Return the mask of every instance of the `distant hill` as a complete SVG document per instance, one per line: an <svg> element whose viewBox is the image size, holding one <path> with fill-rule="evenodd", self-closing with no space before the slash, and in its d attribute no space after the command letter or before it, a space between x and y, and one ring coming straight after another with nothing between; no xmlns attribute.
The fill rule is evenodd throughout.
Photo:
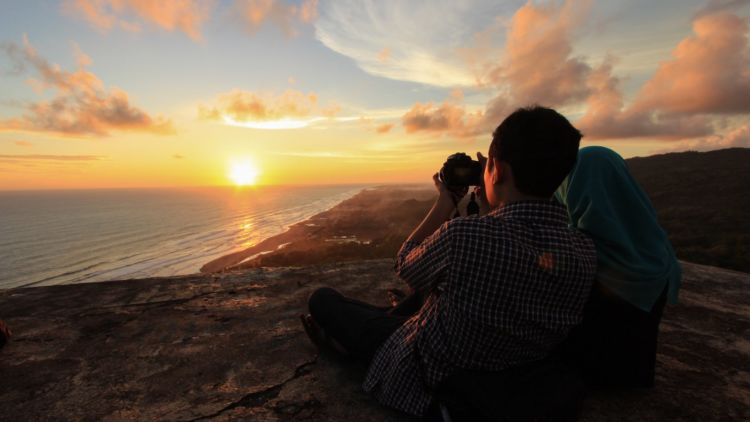
<svg viewBox="0 0 750 422"><path fill-rule="evenodd" d="M706 152L685 152L633 158L626 160L633 174L648 193L658 213L660 221L667 231L680 259L692 262L750 272L750 148L733 148Z"/></svg>

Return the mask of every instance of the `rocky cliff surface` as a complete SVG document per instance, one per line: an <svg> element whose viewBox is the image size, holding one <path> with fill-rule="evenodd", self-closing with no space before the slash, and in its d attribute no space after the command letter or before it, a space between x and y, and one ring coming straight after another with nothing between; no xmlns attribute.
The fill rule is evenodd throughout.
<svg viewBox="0 0 750 422"><path fill-rule="evenodd" d="M382 408L360 390L363 370L352 364L342 364L317 356L296 319L313 289L328 285L365 300L386 304L386 289L401 285L392 272L391 259L296 268L254 269L216 275L202 275L22 289L0 292L0 317L10 324L16 335L0 353L0 420L229 420L389 421L410 419ZM654 421L671 420L750 420L750 275L686 263L681 304L666 308L659 345L657 384L654 390L628 393L595 393L587 400L583 421L612 420Z"/></svg>

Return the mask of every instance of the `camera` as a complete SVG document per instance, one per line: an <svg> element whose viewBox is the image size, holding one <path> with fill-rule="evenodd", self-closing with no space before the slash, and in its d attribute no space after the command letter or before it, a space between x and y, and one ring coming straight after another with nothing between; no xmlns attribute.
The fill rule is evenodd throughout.
<svg viewBox="0 0 750 422"><path fill-rule="evenodd" d="M471 159L466 153L456 153L449 156L441 169L439 173L440 180L447 186L453 188L458 188L472 186L478 186L482 185L483 174L483 169L480 163Z"/></svg>

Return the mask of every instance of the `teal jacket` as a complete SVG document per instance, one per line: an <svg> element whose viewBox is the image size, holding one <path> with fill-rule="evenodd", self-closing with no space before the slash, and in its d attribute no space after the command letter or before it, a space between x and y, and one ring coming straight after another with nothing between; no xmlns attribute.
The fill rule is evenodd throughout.
<svg viewBox="0 0 750 422"><path fill-rule="evenodd" d="M658 222L656 213L647 195L631 175L625 162L616 152L604 147L588 147L580 149L576 166L556 192L557 199L567 207L571 225L585 232L594 240L597 251L597 280L618 296L645 311L650 311L665 288L670 303L676 303L681 280L681 268L666 233Z"/></svg>

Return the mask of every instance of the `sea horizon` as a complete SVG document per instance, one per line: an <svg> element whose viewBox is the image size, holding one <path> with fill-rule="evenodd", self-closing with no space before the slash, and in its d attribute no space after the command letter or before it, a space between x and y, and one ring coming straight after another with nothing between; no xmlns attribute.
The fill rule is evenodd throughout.
<svg viewBox="0 0 750 422"><path fill-rule="evenodd" d="M257 190L261 188L295 188L318 187L331 187L362 186L368 187L389 186L399 186L424 185L428 183L410 182L365 182L361 183L324 183L302 184L291 184L287 183L279 184L267 184L259 183L248 186L240 186L232 184L216 185L180 185L158 186L134 186L94 187L48 188L0 189L0 194L4 193L21 192L52 192L75 191L103 191L116 190L120 191L129 190L175 190L198 189L224 189L236 191L250 191Z"/></svg>
<svg viewBox="0 0 750 422"><path fill-rule="evenodd" d="M364 189L376 186L369 184L340 184L336 185L265 185L240 188L225 186L18 190L0 191L0 289L196 274L202 265L215 258L247 248L267 238L283 232L290 226L331 208Z"/></svg>

